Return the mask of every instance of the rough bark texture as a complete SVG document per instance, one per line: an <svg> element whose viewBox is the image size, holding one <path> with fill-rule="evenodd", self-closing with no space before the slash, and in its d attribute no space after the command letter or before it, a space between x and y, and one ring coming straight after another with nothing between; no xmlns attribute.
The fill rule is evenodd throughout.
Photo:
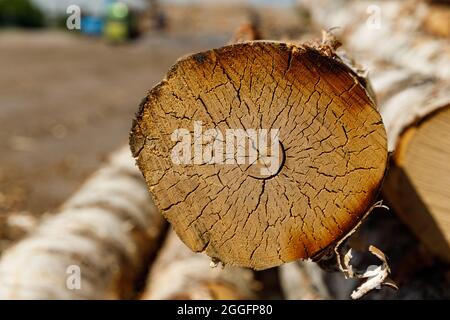
<svg viewBox="0 0 450 320"><path fill-rule="evenodd" d="M448 214L450 207L448 203L450 186L448 179L450 151L449 123L450 89L448 82L424 75L384 62L367 60L364 64L367 69L387 131L390 151L395 151L389 171L383 186L383 195L401 219L427 246L429 251L448 261L449 249L449 235ZM352 261L356 267L374 264L373 257L363 254L368 245L375 245L381 249L389 256L393 279L400 288L397 292L389 289L377 290L367 295L367 299L427 299L446 298L449 280L445 276L445 265L436 261L400 223L394 215L381 213L372 215L368 222L363 224L357 234L350 239L350 245L357 250ZM350 294L358 285L358 281L345 279L341 273L325 274L323 278L315 278L305 272L305 267L294 264L281 267L281 279L286 298L316 297L317 291L311 290L311 283L325 283L325 287L329 289L331 297L339 299L348 299ZM301 282L302 286L294 285Z"/></svg>
<svg viewBox="0 0 450 320"><path fill-rule="evenodd" d="M432 115L439 110L449 106L450 102L450 82L446 80L442 80L387 63L376 61L366 65L372 86L376 94L379 108L381 114L385 125L388 137L388 147L389 151L393 151L398 144L402 134L409 128L418 125L424 119Z"/></svg>
<svg viewBox="0 0 450 320"><path fill-rule="evenodd" d="M354 56L358 58L368 54L394 63L422 74L440 77L446 79L450 79L450 42L446 39L432 37L423 32L425 22L430 13L430 6L422 1L369 1L319 0L317 1L300 1L311 11L313 20L323 28L334 28L337 35L343 40Z"/></svg>
<svg viewBox="0 0 450 320"><path fill-rule="evenodd" d="M450 82L427 77L400 68L384 66L379 64L374 69L371 77L373 86L379 97L381 113L387 130L389 146L389 150L395 150L392 160L392 164L383 187L383 194L402 219L427 246L433 252L450 263L450 181L448 177L450 150Z"/></svg>
<svg viewBox="0 0 450 320"><path fill-rule="evenodd" d="M254 280L252 271L247 269L227 266L223 268L219 266L212 268L207 257L201 254L193 252L182 243L178 236L172 231L168 235L162 248L159 253L157 258L151 269L146 288L141 299L199 299L203 300L230 299L254 299L256 296L256 291L259 287L257 282Z"/></svg>
<svg viewBox="0 0 450 320"><path fill-rule="evenodd" d="M387 158L385 131L376 108L365 87L365 81L333 54L332 48L288 45L282 43L260 41L228 46L193 55L178 61L163 81L149 92L148 97L143 102L134 122L130 139L131 148L157 205L186 245L196 252L205 252L211 257L227 264L263 269L291 261L316 255L339 239L354 227L372 204L384 174ZM255 163L237 164L234 158L227 164L174 164L171 158L173 148L181 142L171 139L173 131L184 127L192 133L194 120L200 120L204 129L217 129L224 138L226 129L279 129L279 160L276 172L269 176L258 175L265 159L261 150ZM213 145L204 140L203 145ZM221 141L216 134L214 141ZM220 152L215 156L224 157Z"/></svg>
<svg viewBox="0 0 450 320"><path fill-rule="evenodd" d="M46 220L32 232L29 237L19 242L5 252L0 263L0 299L97 299L130 298L133 294L135 280L148 262L148 258L156 248L157 240L163 229L163 219L153 204L127 147L125 147L112 156L108 164L92 176L73 197L68 200L58 212ZM79 267L81 288L67 284L73 271L70 266Z"/></svg>

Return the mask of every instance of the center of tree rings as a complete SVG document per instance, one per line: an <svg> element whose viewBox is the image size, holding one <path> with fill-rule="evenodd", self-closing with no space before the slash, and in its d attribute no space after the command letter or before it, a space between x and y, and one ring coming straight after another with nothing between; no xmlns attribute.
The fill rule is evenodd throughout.
<svg viewBox="0 0 450 320"><path fill-rule="evenodd" d="M263 180L267 180L272 178L279 174L283 167L285 160L285 151L283 145L281 141L277 141L269 144L267 149L263 150L257 149L257 160L250 163L243 165L239 165L242 170L250 177L257 179Z"/></svg>
<svg viewBox="0 0 450 320"><path fill-rule="evenodd" d="M185 244L195 251L204 253L227 264L249 267L258 270L276 266L286 262L313 257L352 230L374 201L386 169L387 157L385 128L371 98L352 70L341 62L307 46L296 47L278 42L254 42L233 45L203 52L179 60L161 83L152 89L139 110L130 137L132 151L145 178L156 205Z"/></svg>

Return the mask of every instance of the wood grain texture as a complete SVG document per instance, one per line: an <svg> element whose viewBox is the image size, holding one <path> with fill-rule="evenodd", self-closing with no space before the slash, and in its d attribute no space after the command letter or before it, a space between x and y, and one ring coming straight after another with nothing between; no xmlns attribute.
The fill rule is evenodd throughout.
<svg viewBox="0 0 450 320"><path fill-rule="evenodd" d="M394 164L386 180L383 192L403 221L408 225L418 238L426 244L429 250L445 261L450 263L450 179L448 175L450 168L450 104L423 118L405 131L398 143L393 160Z"/></svg>
<svg viewBox="0 0 450 320"><path fill-rule="evenodd" d="M383 195L398 214L404 223L408 225L418 238L426 244L429 250L446 261L450 261L450 227L449 223L450 203L446 200L450 197L448 176L450 153L450 146L448 141L450 98L450 85L449 81L428 76L403 68L379 61L368 64L373 87L377 95L380 110L387 132L389 150L394 152L389 170L383 188Z"/></svg>
<svg viewBox="0 0 450 320"><path fill-rule="evenodd" d="M383 189L383 194L401 218L427 246L429 250L448 262L450 258L450 228L448 224L450 212L450 207L445 199L450 196L447 177L450 148L442 137L446 137L445 129L446 109L450 104L450 41L430 35L430 18L438 25L445 29L449 22L441 22L434 18L436 8L425 1L338 1L320 0L319 4L305 3L310 10L316 23L324 28L339 27L336 31L345 44L347 50L363 58L358 60L365 65L377 97L378 105L388 135L388 150L395 153ZM372 24L377 16L379 25ZM439 11L439 16L446 15L445 11Z"/></svg>
<svg viewBox="0 0 450 320"><path fill-rule="evenodd" d="M276 42L257 41L223 47L190 56L178 61L161 83L151 90L144 100L133 124L130 140L131 149L146 180L156 204L186 245L196 252L202 252L227 264L263 269L298 259L312 257L347 233L361 218L372 203L384 175L387 159L386 135L380 116L361 79L335 55L306 46L297 46ZM218 128L222 132L228 129L278 129L283 161L277 173L269 178L256 177L248 172L252 167L235 164L173 165L170 152L177 142L170 140L175 129L186 128L192 132L194 120L202 121L204 129Z"/></svg>

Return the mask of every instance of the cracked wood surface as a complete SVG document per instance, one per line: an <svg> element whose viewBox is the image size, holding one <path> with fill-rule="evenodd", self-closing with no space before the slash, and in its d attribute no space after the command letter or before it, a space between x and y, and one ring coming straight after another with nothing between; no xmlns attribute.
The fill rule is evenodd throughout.
<svg viewBox="0 0 450 320"><path fill-rule="evenodd" d="M370 75L370 81L376 95L379 109L387 132L388 142L388 150L393 153L389 170L383 185L383 196L403 221L428 248L433 253L446 261L450 261L450 227L449 218L450 204L448 200L450 196L450 182L448 178L450 147L448 134L450 110L450 81L411 70L367 55L365 60L361 61Z"/></svg>
<svg viewBox="0 0 450 320"><path fill-rule="evenodd" d="M161 83L152 89L142 103L130 135L131 148L157 206L172 225L183 242L194 251L202 252L227 264L263 269L291 261L314 256L342 237L355 226L373 202L384 175L387 159L386 134L380 117L360 78L334 55L306 46L295 46L282 43L256 41L228 46L193 55L179 60ZM227 129L279 129L279 137L284 154L284 162L277 174L267 179L254 178L242 165L232 164L174 165L171 160L171 150L177 144L170 139L174 129L185 128L192 131L194 120L202 121L204 129L217 128L223 132Z"/></svg>
<svg viewBox="0 0 450 320"><path fill-rule="evenodd" d="M448 200L450 193L450 182L448 178L450 147L448 140L448 120L450 104L450 40L443 38L436 38L425 32L427 25L435 7L426 2L408 1L340 1L320 0L320 5L307 5L315 22L325 28L334 27L349 51L362 57L369 72L388 137L388 150L395 152L383 188L383 195L402 220L431 251L446 261L450 262L450 204ZM371 15L368 11L369 6L380 9L380 28L371 28L368 24ZM443 22L435 21L441 26Z"/></svg>
<svg viewBox="0 0 450 320"><path fill-rule="evenodd" d="M377 95L383 120L388 134L389 150L395 151L392 160L392 165L386 178L383 188L383 194L395 210L402 220L431 251L446 261L450 261L450 223L449 214L450 181L448 177L450 150L450 85L449 81L426 76L401 68L384 63L376 62L372 66L371 77L372 83Z"/></svg>

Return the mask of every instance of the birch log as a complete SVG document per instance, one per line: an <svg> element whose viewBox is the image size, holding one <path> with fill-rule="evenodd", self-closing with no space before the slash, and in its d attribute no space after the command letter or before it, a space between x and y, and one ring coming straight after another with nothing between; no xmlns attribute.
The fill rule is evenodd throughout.
<svg viewBox="0 0 450 320"><path fill-rule="evenodd" d="M62 207L59 211L38 226L31 235L6 251L0 262L0 299L111 299L132 297L136 278L140 276L148 262L148 258L156 248L157 240L163 229L163 219L153 204L127 147L124 147L112 156L109 163L92 176Z"/></svg>
<svg viewBox="0 0 450 320"><path fill-rule="evenodd" d="M178 61L161 83L151 90L143 102L134 122L130 139L130 145L157 205L186 245L196 252L204 252L214 259L226 264L263 269L299 259L315 256L338 241L357 224L374 202L386 169L387 156L385 131L379 115L362 78L336 56L329 46L287 45L280 42L256 41L232 45L192 55Z"/></svg>
<svg viewBox="0 0 450 320"><path fill-rule="evenodd" d="M142 299L178 299L201 300L224 300L247 299L255 299L260 285L254 280L252 271L247 269L227 266L223 268L219 266L212 268L207 257L202 254L191 252L172 230L168 235L162 248L159 253L157 258L151 269L147 282L147 286L142 296Z"/></svg>
<svg viewBox="0 0 450 320"><path fill-rule="evenodd" d="M389 0L385 1L325 0L312 1L300 0L300 4L310 9L313 20L322 28L336 28L335 32L345 43L347 48L352 51L352 55L357 58L367 55L392 62L398 65L422 74L434 76L445 79L450 79L450 43L449 39L432 37L423 31L432 12L432 8L424 1L397 1Z"/></svg>
<svg viewBox="0 0 450 320"><path fill-rule="evenodd" d="M379 99L380 110L387 130L389 150L395 151L392 160L392 164L383 187L383 194L401 218L426 245L433 252L450 263L450 178L448 174L450 170L450 82L422 75L400 68L379 63L372 67L371 78L374 89Z"/></svg>
<svg viewBox="0 0 450 320"><path fill-rule="evenodd" d="M385 181L383 194L402 219L431 250L446 261L450 261L450 181L448 177L450 158L449 132L450 82L450 42L446 39L436 39L422 32L423 25L430 13L430 6L424 2L400 1L380 1L376 2L356 1L336 1L320 0L319 5L310 3L307 4L315 21L323 27L341 27L337 31L345 42L347 49L362 56L369 61L377 61L374 66L368 68L382 117L387 130L389 151L396 150L393 157L393 164Z"/></svg>

